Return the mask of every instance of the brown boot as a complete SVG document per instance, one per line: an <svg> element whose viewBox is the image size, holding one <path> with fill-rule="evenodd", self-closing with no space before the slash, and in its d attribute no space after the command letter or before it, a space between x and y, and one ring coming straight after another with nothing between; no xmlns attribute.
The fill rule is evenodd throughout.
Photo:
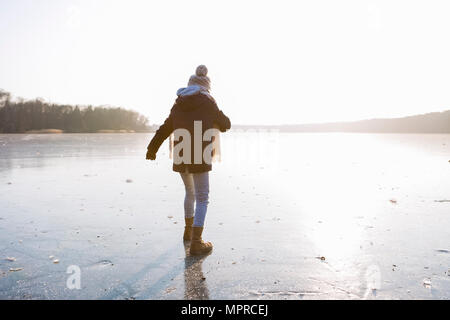
<svg viewBox="0 0 450 320"><path fill-rule="evenodd" d="M194 225L193 230L193 234L190 249L190 254L193 255L201 255L209 253L213 248L213 245L209 242L203 242L202 237L203 227L195 227Z"/></svg>
<svg viewBox="0 0 450 320"><path fill-rule="evenodd" d="M193 217L191 218L185 218L185 229L183 239L185 241L191 241L192 237L192 227L194 219Z"/></svg>

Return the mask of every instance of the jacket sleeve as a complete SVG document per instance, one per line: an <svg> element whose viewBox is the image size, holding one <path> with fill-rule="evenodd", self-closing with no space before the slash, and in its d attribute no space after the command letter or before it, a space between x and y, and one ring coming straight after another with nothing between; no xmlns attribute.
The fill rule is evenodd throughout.
<svg viewBox="0 0 450 320"><path fill-rule="evenodd" d="M231 128L231 124L230 120L218 107L216 103L214 103L215 107L215 118L214 122L218 127L218 128L221 132L225 132Z"/></svg>
<svg viewBox="0 0 450 320"><path fill-rule="evenodd" d="M147 148L149 152L156 155L159 149L162 144L170 135L173 131L172 111L169 116L156 132L153 138Z"/></svg>

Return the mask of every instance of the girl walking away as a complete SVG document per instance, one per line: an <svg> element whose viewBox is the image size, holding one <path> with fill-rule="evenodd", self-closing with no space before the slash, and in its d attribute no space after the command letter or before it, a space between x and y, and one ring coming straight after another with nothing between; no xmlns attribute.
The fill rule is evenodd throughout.
<svg viewBox="0 0 450 320"><path fill-rule="evenodd" d="M183 239L187 241L191 241L190 252L193 255L205 254L211 251L213 247L211 243L202 241L202 235L209 198L209 173L212 169L211 158L216 150L212 141L218 142L218 136L211 133L218 130L225 133L231 126L230 120L218 107L210 92L210 80L207 75L208 69L203 64L196 69L196 74L190 77L188 87L179 89L177 93L178 98L172 108L169 116L158 130L148 146L146 160L155 160L157 152L163 142L173 133L174 137L173 171L180 173L186 192L184 203L185 219L185 229Z"/></svg>

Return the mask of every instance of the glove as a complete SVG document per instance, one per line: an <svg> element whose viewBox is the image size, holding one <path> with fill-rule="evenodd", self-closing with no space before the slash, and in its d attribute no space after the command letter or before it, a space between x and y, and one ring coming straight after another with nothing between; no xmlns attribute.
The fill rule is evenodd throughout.
<svg viewBox="0 0 450 320"><path fill-rule="evenodd" d="M149 160L156 160L156 154L153 153L149 150L148 150L146 155L146 159Z"/></svg>

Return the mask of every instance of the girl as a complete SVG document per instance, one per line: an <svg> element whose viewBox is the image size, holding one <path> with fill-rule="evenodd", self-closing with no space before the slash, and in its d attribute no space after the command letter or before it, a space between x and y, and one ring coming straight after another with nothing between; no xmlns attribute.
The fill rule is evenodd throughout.
<svg viewBox="0 0 450 320"><path fill-rule="evenodd" d="M161 145L171 134L175 132L174 150L181 149L176 146L182 144L181 152L174 154L173 170L181 175L186 191L184 204L185 216L185 222L184 241L191 241L190 253L194 255L209 253L213 247L211 243L202 241L202 235L209 198L209 173L212 169L210 155L205 157L204 154L210 152L208 148L212 141L207 141L205 133L214 128L224 132L231 128L230 119L219 109L214 99L210 94L210 80L207 75L208 69L202 64L196 69L196 74L189 79L188 88L178 89L176 102L172 108L169 116L155 134L148 147L146 158L150 160L155 160L157 151ZM201 127L201 148L195 145L199 131ZM194 202L196 204L194 215ZM201 151L201 157L197 156Z"/></svg>

